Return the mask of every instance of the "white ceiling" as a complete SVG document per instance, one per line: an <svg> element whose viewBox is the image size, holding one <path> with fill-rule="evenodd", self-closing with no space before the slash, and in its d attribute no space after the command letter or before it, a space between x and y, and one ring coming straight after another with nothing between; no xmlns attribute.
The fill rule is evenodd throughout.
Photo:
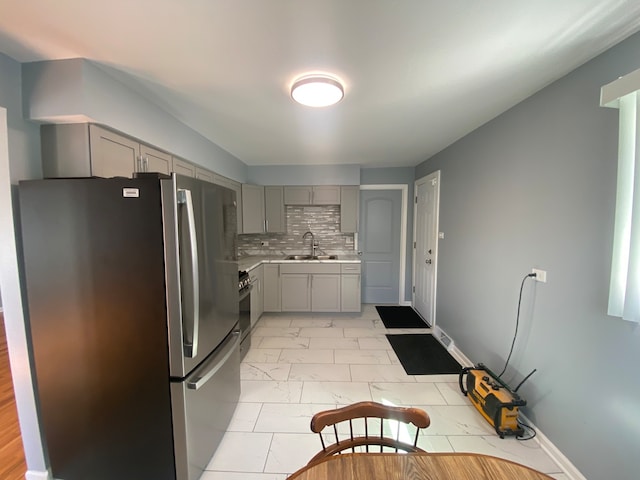
<svg viewBox="0 0 640 480"><path fill-rule="evenodd" d="M83 57L115 70L118 77L194 129L249 165L325 164L360 164L364 166L414 166L525 98L640 29L640 0L133 0L0 0L0 51L21 62L49 59ZM345 100L333 107L315 110L292 103L288 91L295 77L308 72L332 72L345 83Z"/></svg>

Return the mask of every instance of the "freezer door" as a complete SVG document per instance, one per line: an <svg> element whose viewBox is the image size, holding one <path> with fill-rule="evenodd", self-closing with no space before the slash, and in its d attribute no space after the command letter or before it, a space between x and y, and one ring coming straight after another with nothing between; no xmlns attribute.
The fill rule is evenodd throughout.
<svg viewBox="0 0 640 480"><path fill-rule="evenodd" d="M171 385L176 471L178 480L198 480L205 469L225 433L238 402L240 391L240 333L236 330L230 334L220 347L184 380L175 380Z"/></svg>
<svg viewBox="0 0 640 480"><path fill-rule="evenodd" d="M239 319L237 278L237 249L235 191L194 178L175 175L171 179L162 181L165 240L167 303L169 324L171 376L183 378L216 348L230 332Z"/></svg>

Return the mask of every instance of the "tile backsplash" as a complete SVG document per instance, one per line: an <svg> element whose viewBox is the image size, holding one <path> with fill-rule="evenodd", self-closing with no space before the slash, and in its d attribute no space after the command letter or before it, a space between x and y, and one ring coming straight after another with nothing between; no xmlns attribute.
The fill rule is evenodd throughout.
<svg viewBox="0 0 640 480"><path fill-rule="evenodd" d="M354 233L340 233L340 206L336 205L329 206L285 206L285 212L287 233L251 234L239 234L238 239L238 248L241 253L252 254L277 255L284 251L288 253L310 253L310 238L302 239L305 232L312 231L319 245L319 251L329 253L346 253L354 251ZM268 242L268 246L262 246L261 242Z"/></svg>

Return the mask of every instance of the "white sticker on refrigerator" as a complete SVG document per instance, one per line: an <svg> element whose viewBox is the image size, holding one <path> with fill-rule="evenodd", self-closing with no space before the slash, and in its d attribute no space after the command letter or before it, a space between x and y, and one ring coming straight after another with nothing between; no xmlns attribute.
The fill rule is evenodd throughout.
<svg viewBox="0 0 640 480"><path fill-rule="evenodd" d="M139 189L137 188L123 188L123 197L128 198L139 198Z"/></svg>

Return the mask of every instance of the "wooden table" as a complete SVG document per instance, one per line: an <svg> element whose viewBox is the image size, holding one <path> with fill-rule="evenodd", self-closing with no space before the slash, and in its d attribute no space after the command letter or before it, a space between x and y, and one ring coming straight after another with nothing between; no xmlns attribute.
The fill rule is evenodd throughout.
<svg viewBox="0 0 640 480"><path fill-rule="evenodd" d="M549 480L551 477L525 466L503 459L491 456L468 453L416 453L406 454L384 453L352 453L333 456L301 469L290 476L288 480L364 480L382 479L387 480L473 480L485 479L498 480Z"/></svg>

